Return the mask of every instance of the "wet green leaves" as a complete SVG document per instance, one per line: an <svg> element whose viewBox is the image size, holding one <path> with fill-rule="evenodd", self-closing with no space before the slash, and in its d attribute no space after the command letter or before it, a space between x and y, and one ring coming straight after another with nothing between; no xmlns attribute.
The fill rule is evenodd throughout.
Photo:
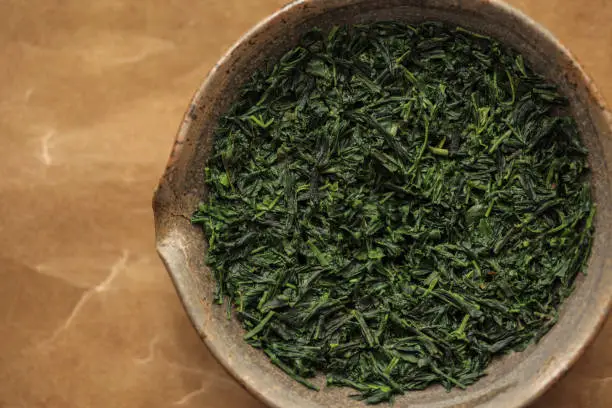
<svg viewBox="0 0 612 408"><path fill-rule="evenodd" d="M245 341L264 351L275 364L302 384L317 389L308 379L324 372L328 385L352 387L368 404L391 400L399 394L438 383L448 388L468 386L482 376L494 355L524 348L544 335L557 320L557 306L569 295L577 273L583 270L590 250L595 209L591 201L586 156L573 120L564 113L564 97L527 66L520 56L482 35L433 23L409 26L395 22L307 33L300 46L284 55L276 65L256 74L244 87L238 102L221 121L205 177L210 191L192 219L203 226L209 245L207 260L218 284L216 300L229 299L246 330Z"/></svg>

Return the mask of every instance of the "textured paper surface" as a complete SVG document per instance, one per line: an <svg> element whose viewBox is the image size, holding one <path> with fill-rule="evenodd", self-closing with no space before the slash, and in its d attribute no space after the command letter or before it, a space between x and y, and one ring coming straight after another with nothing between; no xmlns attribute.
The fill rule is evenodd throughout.
<svg viewBox="0 0 612 408"><path fill-rule="evenodd" d="M154 251L151 195L166 161L174 134L194 90L224 50L254 23L283 4L285 0L152 0L148 1L106 0L1 0L0 5L0 136L2 156L0 169L0 407L97 408L145 407L252 408L263 407L217 365L192 329L164 269ZM514 4L550 29L578 57L609 101L612 97L612 0L513 0ZM612 406L612 322L608 322L584 355L563 379L533 405L537 408L605 408Z"/></svg>

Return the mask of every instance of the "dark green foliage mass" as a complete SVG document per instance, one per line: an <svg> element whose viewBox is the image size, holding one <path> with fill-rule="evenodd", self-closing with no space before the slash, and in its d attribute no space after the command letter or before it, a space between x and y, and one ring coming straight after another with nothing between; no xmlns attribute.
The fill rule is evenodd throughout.
<svg viewBox="0 0 612 408"><path fill-rule="evenodd" d="M481 377L494 355L524 348L544 335L557 320L557 307L571 291L576 274L584 268L592 242L594 207L591 201L586 154L573 119L564 113L565 99L517 54L485 36L431 22L414 26L391 22L311 32L272 68L256 74L244 87L237 103L220 122L205 178L210 190L192 219L203 226L209 246L207 261L218 284L216 298L219 303L228 298L246 330L245 341L266 353L272 362L304 385L315 388L307 379L325 373L328 385L353 387L369 403L392 400L395 395L437 383L447 387L465 387Z"/></svg>

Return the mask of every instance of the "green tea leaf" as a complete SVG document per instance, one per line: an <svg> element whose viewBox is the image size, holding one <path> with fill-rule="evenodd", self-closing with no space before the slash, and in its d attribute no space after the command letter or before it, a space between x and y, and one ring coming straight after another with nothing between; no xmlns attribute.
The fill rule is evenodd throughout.
<svg viewBox="0 0 612 408"><path fill-rule="evenodd" d="M571 292L576 275L585 269L592 243L597 211L591 200L587 154L561 94L514 51L478 32L433 22L416 25L388 22L310 31L296 47L246 83L232 108L221 118L204 175L209 190L193 215L193 222L202 226L208 243L206 261L217 284L214 300L231 308L246 330L245 342L264 351L270 361L307 388L318 389L307 379L325 373L328 386L352 387L365 403L391 402L396 395L434 385L465 388L482 377L494 356L522 350L542 337L557 322L559 305Z"/></svg>

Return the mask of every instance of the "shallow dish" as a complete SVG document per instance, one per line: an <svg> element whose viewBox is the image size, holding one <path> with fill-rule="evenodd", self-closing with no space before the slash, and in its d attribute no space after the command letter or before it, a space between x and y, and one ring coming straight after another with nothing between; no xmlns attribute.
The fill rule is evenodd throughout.
<svg viewBox="0 0 612 408"><path fill-rule="evenodd" d="M217 359L256 396L273 408L339 408L364 406L348 397L353 391L349 389L325 388L320 392L313 392L294 381L268 361L263 353L250 347L242 339L244 332L238 321L226 319L226 308L212 305L212 296L215 283L205 265L206 244L201 229L190 224L190 216L206 192L203 172L218 119L232 103L240 87L256 69L277 58L296 44L301 35L316 26L326 30L334 25L394 20L413 22L428 20L443 21L491 36L522 53L536 70L558 85L561 92L569 98L571 111L576 119L589 154L592 177L593 196L598 208L595 224L596 233L587 275L578 277L575 291L562 307L558 324L539 342L521 353L515 353L499 358L489 366L488 375L464 391L455 389L448 393L437 385L396 398L395 407L431 408L454 407L521 407L532 401L556 380L577 359L599 328L608 311L612 293L612 195L608 166L612 165L612 116L590 80L570 53L547 31L524 15L498 0L298 0L286 6L260 23L238 41L215 66L195 95L181 125L166 169L153 199L158 251L170 274L187 312L196 329Z"/></svg>

